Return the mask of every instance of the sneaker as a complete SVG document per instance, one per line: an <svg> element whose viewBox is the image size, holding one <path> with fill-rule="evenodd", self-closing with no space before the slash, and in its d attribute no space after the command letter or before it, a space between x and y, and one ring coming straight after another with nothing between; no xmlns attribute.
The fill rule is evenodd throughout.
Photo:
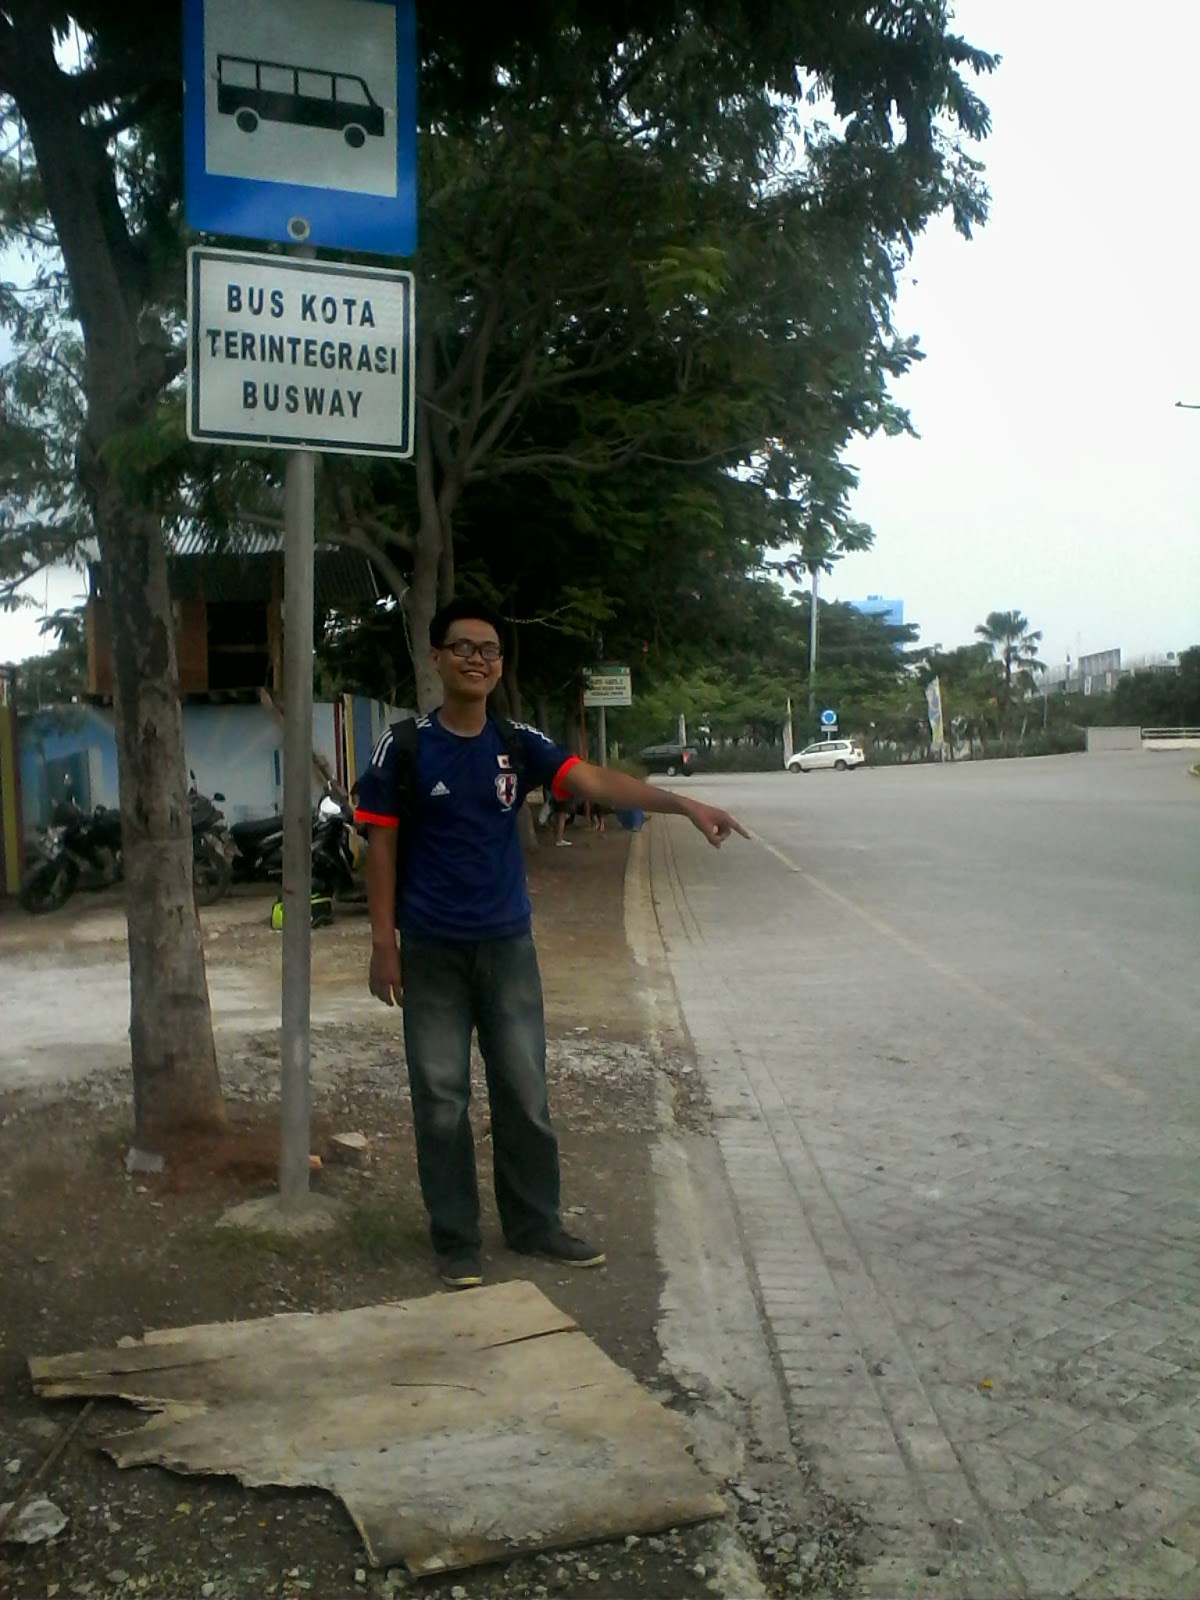
<svg viewBox="0 0 1200 1600"><path fill-rule="evenodd" d="M513 1246L517 1253L540 1256L553 1261L577 1267L586 1268L603 1266L606 1262L606 1253L592 1244L560 1228L538 1244L526 1246Z"/></svg>
<svg viewBox="0 0 1200 1600"><path fill-rule="evenodd" d="M559 848L572 846L572 841L565 839L556 840L556 847Z"/></svg>
<svg viewBox="0 0 1200 1600"><path fill-rule="evenodd" d="M483 1281L480 1259L477 1253L466 1250L438 1255L438 1266L439 1276L447 1286L457 1289L463 1289L481 1286Z"/></svg>

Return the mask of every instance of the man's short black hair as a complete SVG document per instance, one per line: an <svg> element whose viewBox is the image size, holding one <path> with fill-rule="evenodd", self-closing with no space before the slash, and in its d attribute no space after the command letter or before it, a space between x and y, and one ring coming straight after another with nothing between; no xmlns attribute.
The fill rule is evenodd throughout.
<svg viewBox="0 0 1200 1600"><path fill-rule="evenodd" d="M445 646L447 633L452 623L464 620L480 620L492 626L503 645L505 635L505 621L494 608L485 602L467 597L456 597L439 609L431 620L429 632L431 648L440 649Z"/></svg>

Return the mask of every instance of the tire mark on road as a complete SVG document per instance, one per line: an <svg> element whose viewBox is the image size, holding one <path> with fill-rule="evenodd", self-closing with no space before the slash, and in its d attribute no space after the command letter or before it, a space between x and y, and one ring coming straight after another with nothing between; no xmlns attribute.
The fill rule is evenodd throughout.
<svg viewBox="0 0 1200 1600"><path fill-rule="evenodd" d="M1148 1097L1146 1091L1115 1070L1101 1065L1067 1038L1027 1019L960 968L944 961L931 950L797 862L754 830L750 829L750 838L785 867L831 901L930 969L1003 1017L1007 1027L1024 1035L1043 1049L1049 1042L1065 1061L1129 1100L1144 1103Z"/></svg>

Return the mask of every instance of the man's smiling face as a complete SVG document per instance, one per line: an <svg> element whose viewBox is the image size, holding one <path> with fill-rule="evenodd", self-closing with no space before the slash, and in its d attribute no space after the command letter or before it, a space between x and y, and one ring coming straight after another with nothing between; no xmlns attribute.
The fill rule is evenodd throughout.
<svg viewBox="0 0 1200 1600"><path fill-rule="evenodd" d="M447 696L460 701L486 700L500 678L502 670L501 646L495 628L483 620L467 618L450 623L443 646L432 651L432 659Z"/></svg>

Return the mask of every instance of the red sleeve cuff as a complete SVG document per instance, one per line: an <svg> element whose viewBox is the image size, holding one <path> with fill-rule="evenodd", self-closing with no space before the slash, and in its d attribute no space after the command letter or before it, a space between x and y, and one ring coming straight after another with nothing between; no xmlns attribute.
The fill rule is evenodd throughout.
<svg viewBox="0 0 1200 1600"><path fill-rule="evenodd" d="M560 802L567 800L570 796L570 791L565 788L563 781L566 775L576 766L582 764L580 756L571 756L565 761L556 774L552 782L551 791L554 799Z"/></svg>
<svg viewBox="0 0 1200 1600"><path fill-rule="evenodd" d="M394 828L399 827L399 818L362 810L356 810L354 819L356 824Z"/></svg>

